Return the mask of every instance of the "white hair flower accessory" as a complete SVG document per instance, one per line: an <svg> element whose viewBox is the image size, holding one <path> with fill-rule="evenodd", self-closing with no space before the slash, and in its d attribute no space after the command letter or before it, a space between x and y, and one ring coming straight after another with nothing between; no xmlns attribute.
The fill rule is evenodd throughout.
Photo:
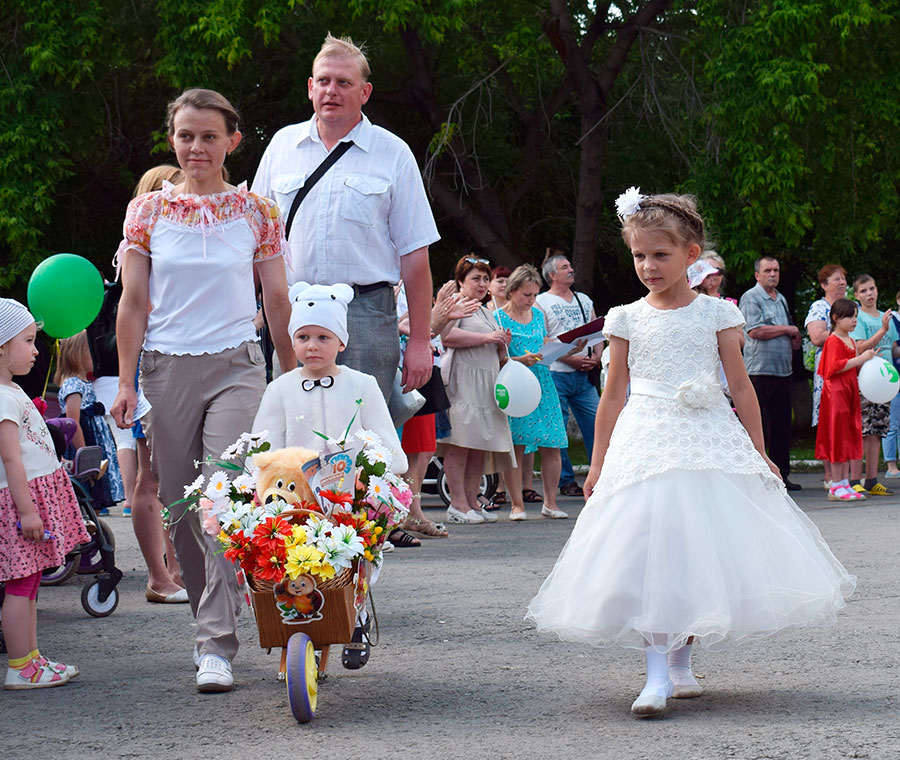
<svg viewBox="0 0 900 760"><path fill-rule="evenodd" d="M635 213L640 210L642 201L646 198L640 191L639 187L632 186L619 196L616 201L616 212L620 219L624 220Z"/></svg>

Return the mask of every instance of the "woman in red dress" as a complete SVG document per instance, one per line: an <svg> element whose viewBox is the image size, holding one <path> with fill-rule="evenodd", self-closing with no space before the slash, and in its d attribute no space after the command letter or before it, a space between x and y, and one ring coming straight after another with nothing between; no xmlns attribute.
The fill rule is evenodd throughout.
<svg viewBox="0 0 900 760"><path fill-rule="evenodd" d="M856 343L848 334L856 328L858 304L847 299L838 299L832 306L830 314L832 330L825 342L817 371L824 380L817 431L815 454L816 458L830 462L832 466L832 484L829 490L829 500L857 500L866 497L849 487L849 461L862 458L862 427L857 368L877 354L872 348L858 354Z"/></svg>

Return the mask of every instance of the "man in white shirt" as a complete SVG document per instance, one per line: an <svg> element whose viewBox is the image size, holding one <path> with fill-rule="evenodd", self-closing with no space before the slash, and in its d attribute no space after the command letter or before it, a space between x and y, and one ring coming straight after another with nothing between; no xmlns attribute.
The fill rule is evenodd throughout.
<svg viewBox="0 0 900 760"><path fill-rule="evenodd" d="M589 461L592 453L594 425L599 396L596 388L588 377L588 373L599 366L602 345L592 349L586 347L580 352L554 362L550 369L560 400L564 424L568 424L570 407L582 434ZM571 290L575 279L574 270L566 257L560 253L547 258L542 267L542 274L549 286L549 290L537 296L536 302L546 315L551 338L587 323L595 318L593 303L588 295ZM564 496L582 496L581 488L576 483L573 469L567 450L561 450L562 467L559 488Z"/></svg>
<svg viewBox="0 0 900 760"><path fill-rule="evenodd" d="M307 90L316 114L309 121L285 127L274 135L260 162L252 190L275 200L286 220L293 200L308 178L339 143L352 141L353 146L326 171L301 203L288 232L291 250L288 280L330 285L344 282L355 288L348 316L350 342L340 361L375 377L387 401L399 361L399 343L393 287L402 277L409 300L410 334L403 367L404 391L420 387L431 377L430 318L433 291L427 247L439 239L418 166L406 142L384 129L373 125L360 111L372 93L369 65L362 51L348 39L336 39L329 34L314 62Z"/></svg>

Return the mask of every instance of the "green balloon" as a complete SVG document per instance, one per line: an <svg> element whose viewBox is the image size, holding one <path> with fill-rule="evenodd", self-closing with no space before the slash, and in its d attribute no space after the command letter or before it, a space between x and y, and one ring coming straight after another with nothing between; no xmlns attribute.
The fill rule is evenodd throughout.
<svg viewBox="0 0 900 760"><path fill-rule="evenodd" d="M99 313L104 295L104 281L97 268L88 260L80 256L68 253L60 253L47 258L36 267L31 276L27 290L27 298L30 311L37 321L43 322L43 330L51 337L60 339L73 336L91 324Z"/></svg>

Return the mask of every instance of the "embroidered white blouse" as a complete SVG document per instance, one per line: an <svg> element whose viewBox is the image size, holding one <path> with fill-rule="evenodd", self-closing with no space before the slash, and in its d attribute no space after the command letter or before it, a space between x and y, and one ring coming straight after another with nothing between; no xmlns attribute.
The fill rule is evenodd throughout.
<svg viewBox="0 0 900 760"><path fill-rule="evenodd" d="M253 263L284 255L287 250L282 219L276 205L270 200L249 192L245 183L234 189L212 195L172 194L172 184L164 183L163 189L139 196L129 203L124 225L124 236L117 257L130 249L151 258L150 287L150 310L143 348L173 355L217 353L257 339L252 321L257 312L253 275Z"/></svg>

